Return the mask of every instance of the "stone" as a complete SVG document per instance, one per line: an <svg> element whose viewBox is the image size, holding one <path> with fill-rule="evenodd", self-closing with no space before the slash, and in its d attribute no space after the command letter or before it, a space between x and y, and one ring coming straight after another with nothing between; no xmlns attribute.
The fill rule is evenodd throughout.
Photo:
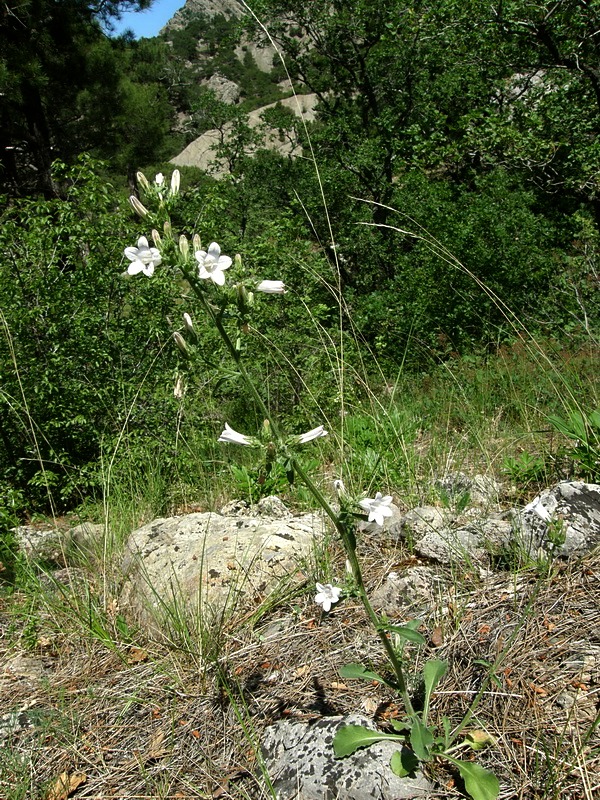
<svg viewBox="0 0 600 800"><path fill-rule="evenodd" d="M452 515L448 510L433 506L421 506L408 511L397 523L390 526L390 533L395 535L399 538L407 538L410 540L419 540L426 534L430 532L446 528L452 520Z"/></svg>
<svg viewBox="0 0 600 800"><path fill-rule="evenodd" d="M240 87L234 82L215 72L204 85L210 90L214 92L218 100L228 105L235 105L238 101L240 97Z"/></svg>
<svg viewBox="0 0 600 800"><path fill-rule="evenodd" d="M214 614L221 618L226 609L232 611L241 599L255 606L286 578L292 578L298 571L299 560L310 555L315 541L323 536L325 523L321 515L309 513L298 517L274 518L254 513L240 516L239 511L233 517L214 513L193 513L185 516L155 520L132 533L127 540L121 567L124 580L119 602L120 608L151 634L161 635L163 628L169 629L174 612L179 618L195 613L207 620ZM280 516L283 509L271 500L271 509L277 506Z"/></svg>
<svg viewBox="0 0 600 800"><path fill-rule="evenodd" d="M502 490L502 485L494 479L484 475L477 474L471 477L462 472L450 473L443 478L436 481L436 487L447 495L450 501L457 501L468 492L469 498L469 504L477 504L482 505L497 504Z"/></svg>
<svg viewBox="0 0 600 800"><path fill-rule="evenodd" d="M360 725L371 730L376 730L375 725L363 715L354 714L349 716L323 717L309 724L287 720L279 722L265 730L261 742L261 749L264 765L272 783L277 800L404 800L427 797L434 785L418 770L413 777L398 778L390 769L389 763L393 753L400 749L400 742L383 742L358 750L348 758L335 758L332 745L335 732L344 725Z"/></svg>
<svg viewBox="0 0 600 800"><path fill-rule="evenodd" d="M371 596L371 602L376 611L385 615L393 621L395 617L405 614L408 608L412 610L408 613L423 614L440 607L440 601L445 589L444 579L432 567L420 565L408 568L403 574L394 571L390 572L381 586L374 591Z"/></svg>
<svg viewBox="0 0 600 800"><path fill-rule="evenodd" d="M40 528L30 525L22 525L13 529L19 549L25 556L29 560L43 561L51 565L65 566L66 561L66 553L68 546L66 531L55 528Z"/></svg>
<svg viewBox="0 0 600 800"><path fill-rule="evenodd" d="M564 481L549 489L545 490L518 514L520 543L533 556L540 550L558 557L569 558L585 554L600 544L600 485L570 481ZM557 544L556 537L564 537L564 542Z"/></svg>

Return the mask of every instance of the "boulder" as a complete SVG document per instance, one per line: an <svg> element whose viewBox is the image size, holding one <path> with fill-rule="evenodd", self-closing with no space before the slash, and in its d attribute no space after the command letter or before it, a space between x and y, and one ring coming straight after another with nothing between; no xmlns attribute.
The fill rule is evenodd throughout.
<svg viewBox="0 0 600 800"><path fill-rule="evenodd" d="M400 749L400 742L381 742L359 750L347 758L339 759L335 757L332 744L336 730L345 725L360 725L371 730L376 730L375 724L361 714L320 718L309 724L288 720L279 722L265 730L261 742L263 762L274 789L277 800L381 800L404 800L427 797L434 787L419 770L412 777L399 778L390 770L389 763L393 753Z"/></svg>
<svg viewBox="0 0 600 800"><path fill-rule="evenodd" d="M157 519L132 533L127 541L121 567L124 581L120 597L120 609L153 635L171 629L171 623L195 614L206 620L233 610L238 602L247 599L254 607L286 578L297 575L300 560L310 555L315 541L324 535L324 521L320 515L311 513L296 517L283 516L282 504L277 499L267 498L256 509L246 509L237 502L232 514L196 513L178 517ZM267 508L276 509L276 517L265 516Z"/></svg>
<svg viewBox="0 0 600 800"><path fill-rule="evenodd" d="M207 88L214 92L218 100L228 105L234 105L238 102L240 95L240 87L234 82L215 72L205 84Z"/></svg>
<svg viewBox="0 0 600 800"><path fill-rule="evenodd" d="M552 555L567 558L583 555L596 547L600 544L600 485L570 481L564 481L549 489L545 490L523 509L519 515L521 544L530 554L535 555L540 549Z"/></svg>

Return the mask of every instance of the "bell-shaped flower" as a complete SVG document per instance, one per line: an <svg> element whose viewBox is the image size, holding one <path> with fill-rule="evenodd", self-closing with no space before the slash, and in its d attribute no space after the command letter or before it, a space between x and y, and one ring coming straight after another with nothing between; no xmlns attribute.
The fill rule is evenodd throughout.
<svg viewBox="0 0 600 800"><path fill-rule="evenodd" d="M374 522L381 526L384 524L384 518L392 516L393 512L390 506L392 500L392 496L384 496L379 492L377 492L374 499L366 498L359 502L360 507L368 513L368 522Z"/></svg>
<svg viewBox="0 0 600 800"><path fill-rule="evenodd" d="M164 176L162 173L158 173L155 177L154 181L155 183L158 187L162 187L164 183Z"/></svg>
<svg viewBox="0 0 600 800"><path fill-rule="evenodd" d="M154 247L150 247L146 238L142 236L138 240L137 247L127 247L124 251L125 256L132 262L129 266L127 271L131 276L141 272L148 277L152 276L155 267L161 263L161 256L159 250Z"/></svg>
<svg viewBox="0 0 600 800"><path fill-rule="evenodd" d="M342 592L342 588L336 587L331 584L324 584L316 583L317 594L314 599L315 603L321 605L324 611L327 612L331 609L331 606L339 601Z"/></svg>
<svg viewBox="0 0 600 800"><path fill-rule="evenodd" d="M532 512L542 520L545 522L551 522L552 516L548 510L543 505L541 496L537 496L535 499L523 508L523 513Z"/></svg>
<svg viewBox="0 0 600 800"><path fill-rule="evenodd" d="M285 294L285 284L281 281L263 280L256 286L256 290L264 293L271 294Z"/></svg>
<svg viewBox="0 0 600 800"><path fill-rule="evenodd" d="M219 442L235 444L247 446L252 446L256 443L252 438L237 432L230 427L226 422L225 427L218 440Z"/></svg>
<svg viewBox="0 0 600 800"><path fill-rule="evenodd" d="M328 432L321 426L319 426L305 433L298 436L297 441L298 444L304 444L321 437L327 436Z"/></svg>
<svg viewBox="0 0 600 800"><path fill-rule="evenodd" d="M232 263L232 259L228 256L221 255L220 246L215 242L210 244L208 251L199 250L195 253L195 257L199 263L199 268L198 277L201 279L209 279L219 286L223 286L225 282L224 270L228 269Z"/></svg>

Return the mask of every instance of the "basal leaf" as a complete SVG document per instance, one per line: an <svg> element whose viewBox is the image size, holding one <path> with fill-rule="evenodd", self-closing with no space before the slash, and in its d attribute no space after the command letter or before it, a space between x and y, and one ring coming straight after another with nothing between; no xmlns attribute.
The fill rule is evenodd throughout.
<svg viewBox="0 0 600 800"><path fill-rule="evenodd" d="M400 735L381 733L377 731L370 730L362 726L350 725L339 729L335 735L333 741L333 746L336 757L341 758L353 754L359 747L366 747L379 741L386 740L402 741L404 737Z"/></svg>
<svg viewBox="0 0 600 800"><path fill-rule="evenodd" d="M415 771L419 765L419 761L415 754L407 748L401 748L403 749L394 753L390 761L390 766L395 775L401 777L406 777Z"/></svg>
<svg viewBox="0 0 600 800"><path fill-rule="evenodd" d="M452 757L446 756L458 769L464 781L466 790L474 800L496 800L500 791L499 782L496 776L490 771L473 762L465 762Z"/></svg>

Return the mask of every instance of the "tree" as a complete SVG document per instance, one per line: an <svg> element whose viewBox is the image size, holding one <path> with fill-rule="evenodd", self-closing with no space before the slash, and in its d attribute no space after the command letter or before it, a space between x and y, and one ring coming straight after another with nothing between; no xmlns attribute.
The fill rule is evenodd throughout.
<svg viewBox="0 0 600 800"><path fill-rule="evenodd" d="M9 0L3 4L0 21L0 90L2 101L0 108L0 158L1 178L8 192L26 194L32 187L49 196L57 195L57 187L52 182L50 166L55 158L73 159L74 154L98 144L99 119L107 123L123 111L124 96L118 90L125 66L118 43L110 43L99 22L110 23L110 19L128 8L146 8L152 0L103 0L94 4L83 0L63 0L59 3L47 0ZM85 101L87 95L102 100L101 109Z"/></svg>

